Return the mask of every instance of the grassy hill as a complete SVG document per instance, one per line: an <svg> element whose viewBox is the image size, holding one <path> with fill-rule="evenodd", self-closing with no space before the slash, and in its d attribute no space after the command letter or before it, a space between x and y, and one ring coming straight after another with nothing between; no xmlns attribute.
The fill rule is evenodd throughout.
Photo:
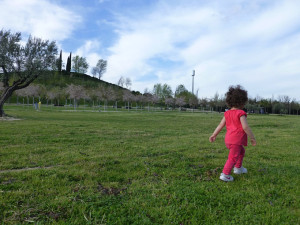
<svg viewBox="0 0 300 225"><path fill-rule="evenodd" d="M47 88L61 87L62 88L66 87L68 85L72 84L77 85L81 85L86 88L95 88L99 86L100 85L107 87L112 87L116 89L122 90L126 90L126 89L122 87L115 84L110 83L88 75L79 73L74 73L68 74L56 72L57 73L48 73L42 76L41 76L32 83L37 84L43 85Z"/></svg>
<svg viewBox="0 0 300 225"><path fill-rule="evenodd" d="M102 91L104 95L108 96L113 94L117 96L119 100L123 101L122 100L123 91L129 90L120 86L95 78L85 74L77 73L73 73L69 74L56 72L47 72L32 82L31 86L39 86L40 90L36 94L32 94L29 90L30 94L26 92L17 93L15 92L9 100L8 103L19 103L23 101L26 96L38 98L44 103L48 102L47 99L49 99L49 92L59 93L59 97L55 97L54 101L55 105L58 102L64 102L68 95L65 90L69 85L73 85L80 86L89 93L97 89ZM29 103L33 103L34 100L32 98L28 98L25 102ZM142 94L140 92L130 91L134 95Z"/></svg>

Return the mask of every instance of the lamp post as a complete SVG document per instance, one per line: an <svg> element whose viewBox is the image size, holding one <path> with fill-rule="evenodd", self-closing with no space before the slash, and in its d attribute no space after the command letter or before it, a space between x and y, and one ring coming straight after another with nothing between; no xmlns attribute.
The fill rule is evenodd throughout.
<svg viewBox="0 0 300 225"><path fill-rule="evenodd" d="M195 70L193 70L192 79L192 93L194 96L194 82Z"/></svg>
<svg viewBox="0 0 300 225"><path fill-rule="evenodd" d="M194 82L195 70L193 70L192 79L192 92L194 98ZM194 114L194 105L192 111Z"/></svg>

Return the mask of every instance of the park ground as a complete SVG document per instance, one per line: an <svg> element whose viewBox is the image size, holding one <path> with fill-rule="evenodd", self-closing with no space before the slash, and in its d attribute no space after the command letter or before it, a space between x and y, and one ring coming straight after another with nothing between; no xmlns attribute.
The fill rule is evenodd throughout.
<svg viewBox="0 0 300 225"><path fill-rule="evenodd" d="M13 120L0 120L0 224L277 224L300 224L299 191L300 117L284 115L248 115L248 122L256 136L258 146L247 146L244 165L250 173L242 175L233 175L236 181L229 183L219 181L219 175L226 160L228 152L223 141L225 130L220 133L215 143L209 143L208 138L222 118L221 113L187 112L104 112L79 110L75 111L52 108L43 108L37 112L32 107L12 106L5 106L5 111Z"/></svg>

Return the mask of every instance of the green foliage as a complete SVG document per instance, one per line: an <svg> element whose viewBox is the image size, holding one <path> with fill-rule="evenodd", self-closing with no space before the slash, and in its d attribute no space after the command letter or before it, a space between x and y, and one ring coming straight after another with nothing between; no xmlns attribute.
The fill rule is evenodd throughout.
<svg viewBox="0 0 300 225"><path fill-rule="evenodd" d="M58 72L62 72L62 51L61 49L59 58L56 59L56 66L55 70L60 71Z"/></svg>
<svg viewBox="0 0 300 225"><path fill-rule="evenodd" d="M159 83L154 85L152 93L157 96L162 100L166 99L167 98L172 97L173 93L171 88L170 85L166 84L161 84Z"/></svg>
<svg viewBox="0 0 300 225"><path fill-rule="evenodd" d="M71 52L67 59L66 72L68 74L70 74L71 68L71 64L72 54Z"/></svg>
<svg viewBox="0 0 300 225"><path fill-rule="evenodd" d="M86 88L94 88L98 87L99 84L106 86L112 86L116 88L122 88L114 84L103 81L85 74L77 73L72 73L72 76L67 75L65 74L53 73L51 74L47 74L38 78L34 83L36 84L40 84L44 85L48 88L50 89L54 87L59 87L63 88L70 84L79 85L81 85Z"/></svg>
<svg viewBox="0 0 300 225"><path fill-rule="evenodd" d="M31 84L35 79L50 70L54 67L57 51L57 47L54 41L50 42L49 40L43 40L39 38L35 38L30 36L25 44L21 44L21 34L2 30L0 32L0 80L3 84L4 91L0 94L0 117L4 116L3 106L7 99L10 98L14 91L25 88Z"/></svg>
<svg viewBox="0 0 300 225"><path fill-rule="evenodd" d="M73 65L72 68L74 71L74 72L79 73L86 73L89 66L86 60L86 58L78 56L77 54L76 56L72 58Z"/></svg>
<svg viewBox="0 0 300 225"><path fill-rule="evenodd" d="M102 59L101 59L99 60L98 61L96 66L92 68L92 72L93 76L98 77L100 80L102 76L106 71L107 67L107 61Z"/></svg>
<svg viewBox="0 0 300 225"><path fill-rule="evenodd" d="M232 183L224 183L218 179L228 153L221 136L212 144L208 142L208 137L222 118L222 114L178 113L107 113L59 111L51 108L43 107L41 111L9 106L5 109L10 115L21 120L13 121L1 121L0 131L1 135L0 142L0 221L4 224L21 224L25 223L42 224L275 224L299 224L299 172L300 118L295 116L284 116L248 115L248 121L259 142L256 147L248 146L244 164L250 173L242 175L233 175L236 180Z"/></svg>
<svg viewBox="0 0 300 225"><path fill-rule="evenodd" d="M182 83L180 86L179 84L176 88L175 95L175 97L180 97L186 95L187 92L188 94L188 91Z"/></svg>

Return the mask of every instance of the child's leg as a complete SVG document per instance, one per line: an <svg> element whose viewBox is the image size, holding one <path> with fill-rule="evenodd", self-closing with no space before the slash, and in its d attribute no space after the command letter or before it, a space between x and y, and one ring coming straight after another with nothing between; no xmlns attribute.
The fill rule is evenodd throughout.
<svg viewBox="0 0 300 225"><path fill-rule="evenodd" d="M238 160L241 152L241 148L242 146L240 145L226 144L226 146L229 150L228 160L227 160L223 169L223 173L227 175L230 175L231 171Z"/></svg>
<svg viewBox="0 0 300 225"><path fill-rule="evenodd" d="M241 146L241 149L240 154L237 161L235 165L236 168L241 168L244 156L245 156L245 150L243 146Z"/></svg>

